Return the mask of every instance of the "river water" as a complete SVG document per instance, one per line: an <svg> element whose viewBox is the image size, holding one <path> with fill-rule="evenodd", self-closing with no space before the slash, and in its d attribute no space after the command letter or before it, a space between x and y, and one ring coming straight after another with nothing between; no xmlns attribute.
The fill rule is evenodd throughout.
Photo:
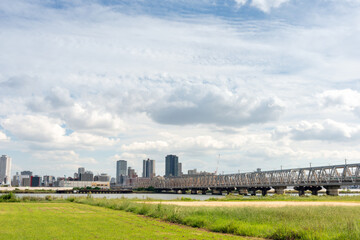
<svg viewBox="0 0 360 240"><path fill-rule="evenodd" d="M223 197L225 196L215 195L206 195L176 194L168 194L146 193L129 193L127 194L92 194L90 195L94 198L103 198L112 199L121 198L136 199L134 198L141 199L149 199L170 200L174 200L184 198L188 198L196 200L206 200L210 198L216 198ZM28 196L41 197L50 196L58 198L79 197L85 197L88 195L86 194L64 194L46 193L42 194L38 193L33 194L29 193L16 193L15 195L18 197Z"/></svg>
<svg viewBox="0 0 360 240"><path fill-rule="evenodd" d="M174 200L183 198L187 198L197 200L207 200L211 198L221 198L226 196L216 195L207 195L197 194L199 195L191 194L171 194L161 193L163 194L155 193L129 193L125 194L92 194L92 198L105 198L109 199L124 198L133 199L137 198L138 199L147 199L170 200ZM50 196L58 198L79 197L86 197L88 194L67 194L45 193L17 193L16 196L19 197L30 196L37 197L41 197ZM347 194L340 193L339 196L359 196L359 193L345 193ZM288 194L294 196L298 196L298 194ZM268 195L274 195L269 193ZM261 196L259 193L257 196ZM310 193L305 195L311 195Z"/></svg>

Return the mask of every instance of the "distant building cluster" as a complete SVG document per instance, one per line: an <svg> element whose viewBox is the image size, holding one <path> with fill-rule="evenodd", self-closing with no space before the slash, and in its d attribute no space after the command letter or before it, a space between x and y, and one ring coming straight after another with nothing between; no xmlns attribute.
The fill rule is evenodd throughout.
<svg viewBox="0 0 360 240"><path fill-rule="evenodd" d="M155 169L155 160L147 158L143 162L142 174L140 178L135 170L129 166L126 160L118 160L116 163L116 174L115 178L111 178L111 176L106 173L102 173L95 176L92 171L87 170L83 167L79 167L77 171L73 175L73 177L58 177L47 175L42 176L34 175L32 171L24 171L18 172L11 178L11 163L12 159L6 155L2 155L0 159L0 185L19 187L62 187L83 188L92 187L107 188L119 186L120 187L130 187L139 181L148 181L153 178L162 178L162 176L156 176ZM182 168L182 164L179 160L178 156L171 154L165 157L165 173L164 177L178 177L183 175ZM197 172L197 168L192 170L188 170L188 175L206 175L213 174L215 173L201 172Z"/></svg>

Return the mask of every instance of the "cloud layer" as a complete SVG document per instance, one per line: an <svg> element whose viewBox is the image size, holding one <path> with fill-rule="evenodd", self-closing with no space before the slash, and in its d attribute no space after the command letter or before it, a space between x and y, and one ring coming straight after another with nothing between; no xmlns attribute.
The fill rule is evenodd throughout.
<svg viewBox="0 0 360 240"><path fill-rule="evenodd" d="M170 0L105 2L101 1L32 1L18 0L0 2L0 110L0 149L3 154L11 153L19 169L32 168L40 174L53 172L58 175L70 174L80 165L114 174L114 161L118 158L125 158L140 172L142 158L151 157L158 161L158 172L162 173L165 154L178 154L186 169L194 168L215 171L219 154L221 158L220 171L228 172L253 170L260 166L270 170L280 166L299 167L311 161L315 164L327 164L351 157L358 162L360 102L360 52L358 46L360 38L359 17L360 3L356 1L308 1L276 0L176 1Z"/></svg>

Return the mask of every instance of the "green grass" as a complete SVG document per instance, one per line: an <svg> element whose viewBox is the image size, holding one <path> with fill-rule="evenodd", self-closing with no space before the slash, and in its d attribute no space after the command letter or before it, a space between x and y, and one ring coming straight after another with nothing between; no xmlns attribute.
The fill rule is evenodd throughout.
<svg viewBox="0 0 360 240"><path fill-rule="evenodd" d="M240 237L234 238L233 236L208 232L201 230L167 223L126 212L67 202L60 203L26 202L15 203L0 203L0 239L24 239L28 240L35 239L126 239L225 239L244 239Z"/></svg>
<svg viewBox="0 0 360 240"><path fill-rule="evenodd" d="M170 222L182 224L194 227L204 228L216 232L228 233L237 235L277 239L320 239L318 240L335 239L342 240L360 239L360 207L318 206L305 207L301 206L293 206L273 208L263 207L243 207L239 208L219 207L186 207L156 204L149 204L132 201L117 199L99 199L83 198L81 199L71 199L75 202L113 209L122 210L165 220Z"/></svg>

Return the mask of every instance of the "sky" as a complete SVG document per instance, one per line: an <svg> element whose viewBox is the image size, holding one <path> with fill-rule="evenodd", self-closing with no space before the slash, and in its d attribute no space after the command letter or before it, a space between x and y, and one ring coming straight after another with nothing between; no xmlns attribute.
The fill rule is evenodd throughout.
<svg viewBox="0 0 360 240"><path fill-rule="evenodd" d="M360 0L197 0L5 0L0 2L0 153L12 157L12 173L28 169L39 175L72 176L79 166L98 174L106 172L115 177L116 160L123 159L141 175L143 158L156 160L156 174L164 175L166 154L176 154L183 165L183 173L195 168L199 171L217 172L222 174L253 171L257 168L268 170L337 164L360 162Z"/></svg>

